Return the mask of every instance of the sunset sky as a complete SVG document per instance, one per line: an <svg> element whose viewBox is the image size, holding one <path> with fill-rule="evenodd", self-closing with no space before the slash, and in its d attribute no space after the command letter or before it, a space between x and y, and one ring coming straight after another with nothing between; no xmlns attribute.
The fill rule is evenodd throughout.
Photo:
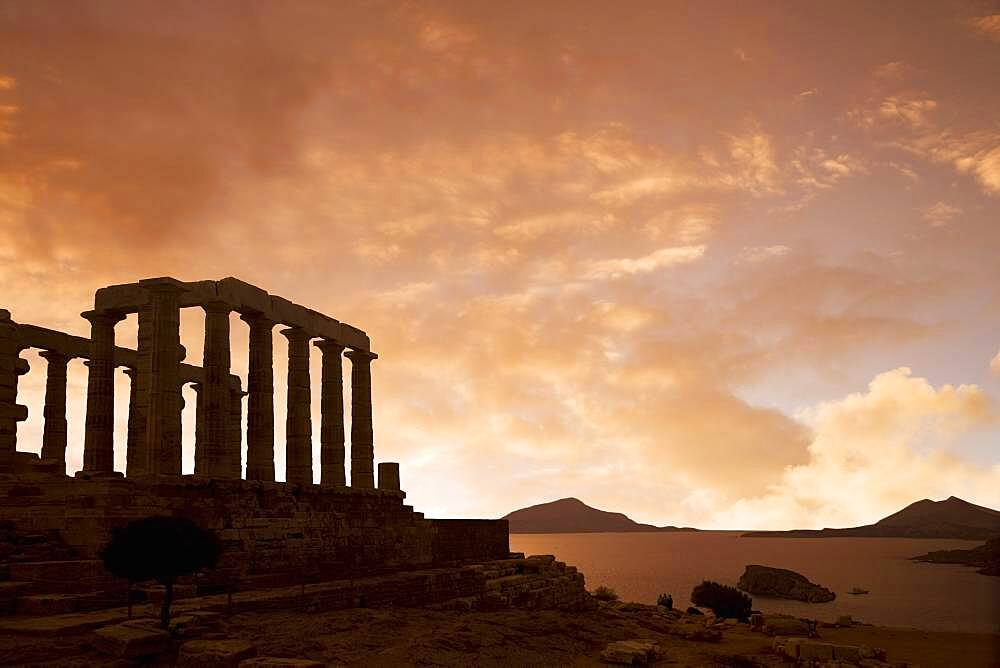
<svg viewBox="0 0 1000 668"><path fill-rule="evenodd" d="M919 498L959 497L1000 509L1000 5L992 2L742 3L714 2L54 2L0 0L0 304L15 320L88 335L83 318L97 287L167 274L186 281L234 276L366 330L380 358L373 366L376 460L399 461L408 501L430 516L498 517L518 507L568 496L647 522L717 528L823 527L869 523ZM20 397L32 414L19 428L19 449L39 451L45 364L32 349ZM72 362L69 469L81 466L86 368ZM283 474L284 338L275 335L279 470ZM191 363L200 363L203 314L188 308L181 333ZM123 467L127 380L119 371L116 458ZM246 379L246 326L233 318L233 366ZM186 468L192 462L193 392L185 390ZM313 351L314 436L318 453L319 353ZM117 327L119 345L135 346L135 316Z"/></svg>

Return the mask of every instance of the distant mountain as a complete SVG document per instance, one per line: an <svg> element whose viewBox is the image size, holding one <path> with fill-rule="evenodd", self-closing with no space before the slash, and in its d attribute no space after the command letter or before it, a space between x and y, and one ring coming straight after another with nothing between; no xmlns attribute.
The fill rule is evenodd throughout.
<svg viewBox="0 0 1000 668"><path fill-rule="evenodd" d="M756 531L744 533L744 537L897 537L984 540L1000 535L1000 511L976 505L953 496L937 502L926 499L914 503L872 525L839 529L772 531Z"/></svg>
<svg viewBox="0 0 1000 668"><path fill-rule="evenodd" d="M510 533L574 533L597 532L649 532L672 531L698 531L689 527L680 528L671 526L661 527L635 522L622 513L603 511L589 506L575 498L566 498L532 506L514 511L504 517L508 521Z"/></svg>

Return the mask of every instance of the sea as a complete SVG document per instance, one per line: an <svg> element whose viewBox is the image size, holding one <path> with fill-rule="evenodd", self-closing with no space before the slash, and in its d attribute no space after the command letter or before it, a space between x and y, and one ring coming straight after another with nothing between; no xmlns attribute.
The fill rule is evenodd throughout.
<svg viewBox="0 0 1000 668"><path fill-rule="evenodd" d="M735 586L746 565L757 564L790 569L837 593L834 602L815 604L754 596L754 608L769 613L783 613L831 622L841 615L850 615L855 621L925 630L1000 633L1000 577L983 576L970 566L918 563L908 558L934 550L965 549L979 545L982 541L892 538L749 538L736 531L702 531L698 532L535 534L510 534L510 550L527 554L551 554L584 572L589 591L602 584L614 588L622 600L653 604L661 592L673 595L674 607L687 608L692 587L707 579ZM869 589L869 594L851 595L851 588Z"/></svg>

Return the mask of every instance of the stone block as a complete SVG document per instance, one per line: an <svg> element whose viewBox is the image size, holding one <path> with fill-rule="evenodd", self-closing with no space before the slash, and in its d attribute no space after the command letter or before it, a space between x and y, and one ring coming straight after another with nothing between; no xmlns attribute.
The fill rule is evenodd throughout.
<svg viewBox="0 0 1000 668"><path fill-rule="evenodd" d="M168 633L161 629L135 624L120 624L96 629L94 645L99 651L119 658L130 659L152 656L165 652L170 646L170 637Z"/></svg>
<svg viewBox="0 0 1000 668"><path fill-rule="evenodd" d="M185 642L180 648L176 665L180 668L237 668L243 660L253 658L256 654L256 648L251 644L244 641L232 639L204 639Z"/></svg>
<svg viewBox="0 0 1000 668"><path fill-rule="evenodd" d="M645 640L628 640L609 643L601 654L602 661L613 664L628 665L643 665L651 663L659 657L659 646L653 642Z"/></svg>
<svg viewBox="0 0 1000 668"><path fill-rule="evenodd" d="M834 659L850 663L857 663L862 657L860 647L856 646L842 645L833 645L833 655Z"/></svg>

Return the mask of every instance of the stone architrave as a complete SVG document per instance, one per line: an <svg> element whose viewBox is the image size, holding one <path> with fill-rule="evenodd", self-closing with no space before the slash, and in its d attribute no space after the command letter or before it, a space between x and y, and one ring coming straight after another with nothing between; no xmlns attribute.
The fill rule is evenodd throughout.
<svg viewBox="0 0 1000 668"><path fill-rule="evenodd" d="M377 358L377 354L367 351L352 349L344 355L352 361L351 381L352 407L351 444L351 487L374 489L374 456L371 381L371 362Z"/></svg>
<svg viewBox="0 0 1000 668"><path fill-rule="evenodd" d="M274 481L274 397L273 374L273 347L272 332L275 322L259 314L247 313L240 316L249 325L249 349L247 427L247 480Z"/></svg>
<svg viewBox="0 0 1000 668"><path fill-rule="evenodd" d="M321 409L321 484L332 486L346 486L345 463L345 437L342 354L345 347L337 342L324 339L313 343L322 352Z"/></svg>
<svg viewBox="0 0 1000 668"><path fill-rule="evenodd" d="M91 323L91 346L88 378L83 465L83 472L110 473L114 471L114 371L115 325L125 317L116 312L89 311L80 314Z"/></svg>
<svg viewBox="0 0 1000 668"><path fill-rule="evenodd" d="M70 356L51 350L46 350L38 354L47 361L47 372L43 414L44 420L41 457L62 462L65 466L65 454L67 443L67 422L66 413L67 391L67 368Z"/></svg>
<svg viewBox="0 0 1000 668"><path fill-rule="evenodd" d="M280 331L288 340L288 373L286 431L286 479L287 483L312 484L312 450L311 399L309 360L309 342L312 336L302 328L294 327Z"/></svg>

